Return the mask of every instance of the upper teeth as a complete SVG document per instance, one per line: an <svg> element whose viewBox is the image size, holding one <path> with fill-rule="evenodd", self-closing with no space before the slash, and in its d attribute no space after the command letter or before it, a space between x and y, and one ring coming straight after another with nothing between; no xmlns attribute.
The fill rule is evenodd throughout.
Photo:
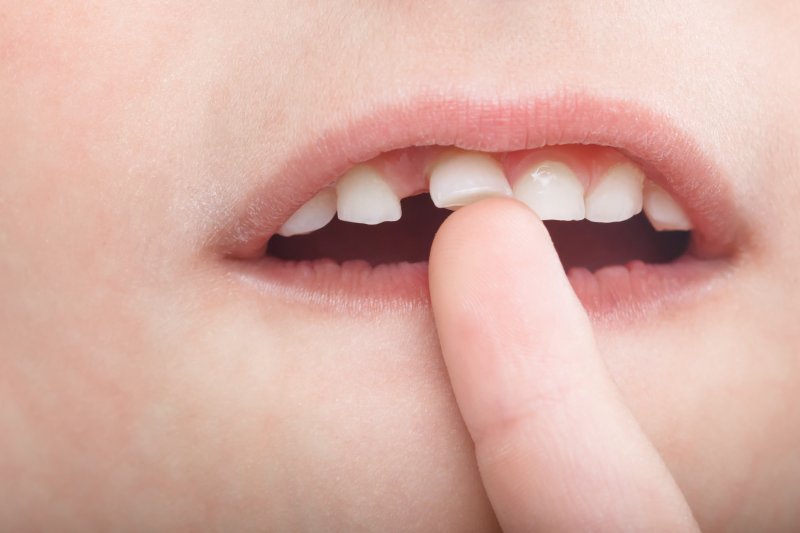
<svg viewBox="0 0 800 533"><path fill-rule="evenodd" d="M337 206L336 191L330 187L325 187L310 200L303 205L283 224L278 233L285 237L301 234L309 233L321 228L328 224L336 214Z"/></svg>
<svg viewBox="0 0 800 533"><path fill-rule="evenodd" d="M435 206L453 209L493 196L513 196L529 206L544 220L581 220L585 218L594 222L618 222L633 217L643 210L656 230L691 230L691 222L679 204L662 188L646 180L642 170L629 161L611 166L584 191L584 184L567 164L553 160L542 161L531 166L517 178L512 189L498 160L486 154L453 150L447 153L434 164L430 173L429 192ZM358 165L341 177L334 188L325 188L297 210L278 231L279 235L288 236L312 232L326 225L338 211L338 218L345 221L372 225L401 218L400 199L384 175L372 166Z"/></svg>
<svg viewBox="0 0 800 533"><path fill-rule="evenodd" d="M584 188L582 183L567 165L559 162L546 161L536 165L528 170L514 185L514 196L534 210L542 220L561 220L566 221L581 220L585 218Z"/></svg>
<svg viewBox="0 0 800 533"><path fill-rule="evenodd" d="M365 165L359 165L351 170L339 179L336 188L338 197L337 206L339 219L345 221L373 225L383 222L400 220L401 214L400 200L380 173L374 169Z"/></svg>
<svg viewBox="0 0 800 533"><path fill-rule="evenodd" d="M660 231L675 230L690 230L692 227L690 220L681 207L664 189L652 182L648 182L645 186L644 191L644 208L645 214L655 229Z"/></svg>
<svg viewBox="0 0 800 533"><path fill-rule="evenodd" d="M612 167L604 174L587 195L585 200L587 220L598 222L619 222L632 217L642 211L642 190L644 179L644 173L639 168L630 163L622 163Z"/></svg>
<svg viewBox="0 0 800 533"><path fill-rule="evenodd" d="M489 155L473 152L453 152L438 161L430 174L430 195L435 206L442 208L455 209L488 197L511 196L511 188L499 163Z"/></svg>

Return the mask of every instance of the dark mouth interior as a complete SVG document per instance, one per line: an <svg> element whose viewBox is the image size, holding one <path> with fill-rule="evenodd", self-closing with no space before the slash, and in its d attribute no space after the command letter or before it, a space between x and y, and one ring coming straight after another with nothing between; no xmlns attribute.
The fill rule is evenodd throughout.
<svg viewBox="0 0 800 533"><path fill-rule="evenodd" d="M267 255L286 260L311 260L327 258L340 262L351 260L364 260L373 265L403 262L421 262L427 260L435 233L450 211L436 208L427 193L402 200L402 217L399 221L372 226L343 222L335 219L325 227L308 235L289 237L274 236L268 243ZM583 267L593 271L606 266L623 265L634 260L650 263L668 263L684 254L688 247L690 232L656 232L642 213L635 217L624 222L605 224L585 221L575 222L547 221L546 224L564 268Z"/></svg>

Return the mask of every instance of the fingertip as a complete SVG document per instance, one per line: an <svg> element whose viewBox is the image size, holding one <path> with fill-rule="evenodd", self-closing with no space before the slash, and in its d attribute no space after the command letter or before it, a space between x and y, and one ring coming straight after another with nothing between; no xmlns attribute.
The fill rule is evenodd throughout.
<svg viewBox="0 0 800 533"><path fill-rule="evenodd" d="M582 309L570 285L546 227L534 212L524 204L512 198L491 198L463 207L447 218L437 233L432 246L429 265L430 288L434 306L442 307L442 299L456 297L502 301L524 286L531 288L543 299L564 304Z"/></svg>
<svg viewBox="0 0 800 533"><path fill-rule="evenodd" d="M489 198L461 208L447 218L437 232L432 247L431 256L437 256L457 252L468 251L473 241L489 243L511 239L526 239L518 244L542 241L552 244L546 228L533 211L521 202L512 198ZM504 249L504 243L500 242L499 246L492 246L493 249Z"/></svg>

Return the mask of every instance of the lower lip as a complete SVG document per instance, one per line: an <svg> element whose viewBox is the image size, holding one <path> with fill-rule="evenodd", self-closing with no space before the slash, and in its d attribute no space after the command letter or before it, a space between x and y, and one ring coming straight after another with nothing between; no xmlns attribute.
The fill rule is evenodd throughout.
<svg viewBox="0 0 800 533"><path fill-rule="evenodd" d="M330 260L288 261L266 257L258 260L238 260L236 271L238 277L266 296L285 302L312 306L322 312L347 312L351 314L406 310L429 306L428 275L428 262L388 264L373 266L364 261L348 261L340 264ZM646 264L636 260L624 265L605 267L594 272L583 269L571 269L567 274L574 290L593 320L614 323L636 321L677 305L686 305L701 298L715 285L727 263L723 260L701 260L687 254L672 262L664 264Z"/></svg>

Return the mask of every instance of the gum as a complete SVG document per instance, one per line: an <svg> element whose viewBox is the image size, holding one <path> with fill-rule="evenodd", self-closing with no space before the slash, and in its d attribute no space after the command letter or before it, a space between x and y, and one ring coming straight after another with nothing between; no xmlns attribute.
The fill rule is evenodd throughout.
<svg viewBox="0 0 800 533"><path fill-rule="evenodd" d="M534 166L548 160L561 162L569 166L582 182L587 194L609 168L620 163L636 164L614 148L595 145L572 145L549 146L536 149L502 153L485 153L499 161L511 186ZM385 153L363 164L371 166L381 173L399 198L403 198L427 192L429 176L437 161L444 153L454 151L451 147L430 146L432 147L410 147Z"/></svg>

